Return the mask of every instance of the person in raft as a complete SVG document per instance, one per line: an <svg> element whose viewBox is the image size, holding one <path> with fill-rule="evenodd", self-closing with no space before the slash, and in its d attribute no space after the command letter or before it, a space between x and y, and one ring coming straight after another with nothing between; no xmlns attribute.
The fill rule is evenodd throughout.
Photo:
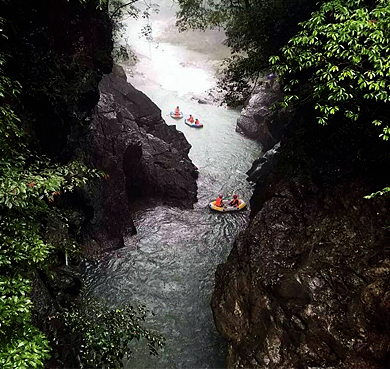
<svg viewBox="0 0 390 369"><path fill-rule="evenodd" d="M174 114L175 116L179 116L180 114L180 109L178 105L175 109Z"/></svg>
<svg viewBox="0 0 390 369"><path fill-rule="evenodd" d="M188 119L188 120L191 124L194 123L194 119L192 115L190 114L189 118Z"/></svg>
<svg viewBox="0 0 390 369"><path fill-rule="evenodd" d="M201 123L199 121L197 117L195 120L195 124L198 125Z"/></svg>
<svg viewBox="0 0 390 369"><path fill-rule="evenodd" d="M223 201L223 194L219 194L219 196L217 198L215 202L215 206L219 207L223 207L224 206Z"/></svg>
<svg viewBox="0 0 390 369"><path fill-rule="evenodd" d="M238 207L240 203L240 200L238 199L238 195L235 194L229 204L231 206Z"/></svg>

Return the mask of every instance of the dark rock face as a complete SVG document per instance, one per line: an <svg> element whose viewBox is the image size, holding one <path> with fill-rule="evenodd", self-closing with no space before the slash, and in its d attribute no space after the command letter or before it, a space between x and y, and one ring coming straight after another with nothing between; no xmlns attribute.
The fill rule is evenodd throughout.
<svg viewBox="0 0 390 369"><path fill-rule="evenodd" d="M29 125L28 130L38 151L53 159L65 162L71 157L81 130L82 122L90 113L99 99L98 85L103 73L110 73L112 66L112 56L111 21L106 11L100 9L98 0L83 2L72 0L42 0L38 1L14 0L2 8L12 28L8 33L14 56L14 60L7 67L8 74L23 85L22 96L23 106L18 113Z"/></svg>
<svg viewBox="0 0 390 369"><path fill-rule="evenodd" d="M151 198L172 205L190 207L196 201L197 189L196 184L197 170L187 156L190 146L182 133L177 131L174 126L167 126L161 117L161 111L148 97L126 82L122 69L116 67L113 73L103 77L100 87L101 96L94 114L90 131L85 138L84 149L88 152L90 164L108 173L107 180L83 191L83 196L88 208L91 238L85 243L91 248L97 242L100 249L111 249L123 246L123 236L136 233L131 220L130 201Z"/></svg>
<svg viewBox="0 0 390 369"><path fill-rule="evenodd" d="M357 182L324 188L319 188L312 183L278 183L254 218L249 227L237 240L227 263L218 268L216 275L216 288L211 302L218 329L229 342L228 368L303 368L316 367L353 368L380 368L389 367L390 338L389 333L390 260L389 237L384 220L389 214L382 200L375 203L362 199L370 190L362 183Z"/></svg>
<svg viewBox="0 0 390 369"><path fill-rule="evenodd" d="M266 179L269 173L274 169L278 162L278 158L280 146L280 141L271 149L265 152L265 154L254 162L251 168L247 173L248 177L247 180L254 183L261 181Z"/></svg>
<svg viewBox="0 0 390 369"><path fill-rule="evenodd" d="M236 131L250 138L258 140L262 143L265 152L271 148L280 140L285 127L290 119L285 111L277 112L270 111L270 108L275 102L281 99L281 93L279 84L277 84L271 88L266 84L262 84L254 92L247 105L243 109L240 116L237 121Z"/></svg>
<svg viewBox="0 0 390 369"><path fill-rule="evenodd" d="M388 307L390 270L390 258L388 222L390 200L382 197L367 201L364 196L384 187L390 182L389 172L384 170L390 163L389 147L378 138L379 132L363 122L354 125L341 119L323 127L316 123L314 110L296 111L292 120L286 127L277 150L268 150L266 158L260 158L251 170L249 178L257 184L251 200L251 224L238 238L226 263L218 267L212 305L216 326L229 343L228 368L343 368L390 368L390 311Z"/></svg>

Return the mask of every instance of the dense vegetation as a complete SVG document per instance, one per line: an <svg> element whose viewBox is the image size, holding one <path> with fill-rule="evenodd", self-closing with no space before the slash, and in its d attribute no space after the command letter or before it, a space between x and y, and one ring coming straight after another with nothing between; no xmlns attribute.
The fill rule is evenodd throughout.
<svg viewBox="0 0 390 369"><path fill-rule="evenodd" d="M22 129L23 123L14 112L13 108L16 104L21 85L9 79L1 68L0 89L1 93L0 140L1 160L0 167L1 184L0 191L0 227L0 267L1 271L0 280L0 367L5 368L42 368L44 360L49 357L49 347L47 339L32 323L31 309L32 305L31 295L32 281L37 268L42 268L49 255L57 249L61 248L71 253L74 243L69 239L60 239L56 244L49 242L45 235L49 221L66 225L66 219L53 205L55 198L85 183L88 177L96 172L77 162L71 162L65 165L57 164L29 149L27 133ZM7 63L7 55L1 54L3 65Z"/></svg>
<svg viewBox="0 0 390 369"><path fill-rule="evenodd" d="M386 141L389 137L390 129L388 123L389 108L390 44L390 6L387 0L333 0L314 3L301 0L288 1L282 0L241 0L230 2L187 0L179 0L178 24L181 29L195 28L222 27L226 33L226 42L234 54L228 62L221 84L226 91L226 102L233 104L241 102L257 79L266 71L276 72L285 94L283 107L297 102L316 109L318 122L325 125L330 118L343 119L342 116L363 125L368 121L381 128L381 137Z"/></svg>
<svg viewBox="0 0 390 369"><path fill-rule="evenodd" d="M388 122L390 95L390 5L388 1L380 0L375 1L353 0L334 0L326 3L306 21L301 24L302 30L283 47L281 55L270 57L271 64L279 76L286 94L283 106L296 101L315 104L315 108L318 112L318 123L325 124L334 116L339 119L338 114L354 121L369 121L378 126L383 126L382 138L388 141L390 130Z"/></svg>
<svg viewBox="0 0 390 369"><path fill-rule="evenodd" d="M163 347L165 340L163 336L154 333L142 325L149 312L144 306L133 307L131 304L125 304L120 307L113 308L106 302L90 299L83 304L82 308L71 309L63 311L63 315L70 330L76 334L82 332L82 341L80 345L80 356L82 363L82 367L89 368L108 368L117 369L123 367L122 362L122 358L131 358L132 350L130 343L133 340L146 340L147 345L151 355L158 355L158 349Z"/></svg>
<svg viewBox="0 0 390 369"><path fill-rule="evenodd" d="M220 83L221 87L226 91L225 101L230 105L240 104L247 97L256 81L268 70L269 65L268 60L271 55L278 54L279 50L298 30L298 23L308 18L311 12L317 8L319 2L308 0L245 0L225 1L177 0L180 7L177 24L181 30L196 28L202 29L220 27L226 32L226 45L230 47L233 54L231 58L226 61L226 68Z"/></svg>
<svg viewBox="0 0 390 369"><path fill-rule="evenodd" d="M55 338L45 336L37 326L45 326L43 321L34 321L33 311L34 307L33 291L36 280L55 280L56 276L52 269L77 261L79 233L82 216L81 210L73 206L69 195L92 179L103 177L102 173L83 164L83 156L74 154L77 144L71 140L88 127L88 116L99 96L97 87L103 72L109 72L112 66L111 52L112 48L111 27L106 2L94 0L67 0L30 2L26 0L1 1L3 9L0 27L0 198L0 368L42 368L56 346ZM90 342L95 348L87 351L79 360L86 365L92 363L91 352L99 353L92 359L96 368L107 364L120 366L122 356L129 353L124 346L118 351L112 349L117 338L125 345L132 339L146 336L154 354L163 340L142 327L140 323L145 317L144 310L138 315L128 307L118 311L106 307L100 318L89 322L88 330L79 329L75 318L83 313L57 302L55 307L68 313L60 315L68 327L69 334L74 331L82 337L75 344ZM115 334L108 336L103 333L110 323Z"/></svg>
<svg viewBox="0 0 390 369"><path fill-rule="evenodd" d="M384 0L332 0L322 5L320 9L312 14L311 18L300 24L301 30L281 50L280 54L270 57L270 67L277 73L285 94L282 106L293 106L297 109L306 109L306 113L315 116L318 123L332 126L335 133L340 129L347 134L343 145L347 147L353 142L357 145L354 161L359 161L360 171L363 167L369 168L370 176L380 179L377 186L388 185L388 178L382 167L389 159L388 148L377 140L378 136L387 141L390 135L389 120L390 94L390 3ZM390 192L389 186L368 196L367 199Z"/></svg>

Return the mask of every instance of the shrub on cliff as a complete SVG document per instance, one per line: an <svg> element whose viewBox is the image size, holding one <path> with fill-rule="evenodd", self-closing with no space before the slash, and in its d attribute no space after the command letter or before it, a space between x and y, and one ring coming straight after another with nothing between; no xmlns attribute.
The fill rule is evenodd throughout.
<svg viewBox="0 0 390 369"><path fill-rule="evenodd" d="M157 350L163 347L165 340L163 336L159 335L144 327L143 324L149 311L143 306L134 307L129 304L125 304L119 308L110 307L106 301L91 298L84 302L82 308L76 306L74 310L71 308L64 311L63 318L71 331L77 334L82 334L82 340L80 352L80 360L84 368L107 368L118 369L123 367L122 359L131 357L132 350L129 345L131 341L145 339L151 355L157 355Z"/></svg>
<svg viewBox="0 0 390 369"><path fill-rule="evenodd" d="M56 249L56 245L48 243L44 236L48 219L57 219L66 224L63 217L52 205L56 197L85 183L89 175L97 173L78 163L70 163L66 165L53 164L47 159L35 155L29 150L25 140L26 136L21 127L22 123L14 113L11 106L18 92L19 85L13 82L3 74L0 80L1 101L0 118L0 148L1 152L0 171L1 184L0 189L0 344L0 368L40 368L49 356L49 347L46 337L32 324L32 302L31 297L32 279L37 269L43 266L51 252Z"/></svg>
<svg viewBox="0 0 390 369"><path fill-rule="evenodd" d="M99 174L76 161L63 165L55 163L33 151L30 146L31 140L25 129L29 125L27 121L20 119L14 111L21 110L22 103L20 99L21 85L10 77L8 73L14 57L13 53L17 47L10 39L9 35L15 31L16 25L9 19L1 18L0 37L2 44L0 60L0 238L0 368L42 368L50 352L48 340L33 324L32 310L33 304L31 295L32 289L32 281L37 270L44 267L48 262L49 256L58 248L66 252L67 244L58 239L57 243L48 242L45 235L49 221L57 220L67 228L66 219L54 205L56 198L86 182L88 177Z"/></svg>
<svg viewBox="0 0 390 369"><path fill-rule="evenodd" d="M241 103L248 95L252 83L256 81L264 69L268 69L268 57L277 54L279 50L298 30L298 22L305 20L316 7L317 2L310 0L274 0L268 1L256 0L221 1L209 0L205 1L197 0L178 0L180 9L177 15L179 29L184 30L194 28L202 29L220 27L226 32L226 45L230 47L233 54L231 58L226 61L226 66L220 85L226 92L225 101L230 105Z"/></svg>
<svg viewBox="0 0 390 369"><path fill-rule="evenodd" d="M322 5L320 10L312 14L311 18L301 24L302 30L283 47L280 56L270 56L270 63L278 74L285 94L283 106L300 103L312 104L317 111L317 119L320 124L326 124L331 119L344 117L359 124L370 122L377 126L382 126L381 138L388 140L390 134L389 121L390 84L390 3L385 0L333 0Z"/></svg>
<svg viewBox="0 0 390 369"><path fill-rule="evenodd" d="M31 297L32 279L37 269L43 267L53 250L66 247L60 240L55 244L48 243L45 238L46 227L49 219L56 219L66 226L66 220L53 205L55 198L84 184L91 175L98 175L97 171L91 170L77 162L61 165L53 163L46 158L35 154L28 148L27 135L22 128L23 122L17 117L12 108L16 103L21 86L7 77L0 67L0 99L1 103L0 114L0 176L1 180L0 193L0 342L0 368L42 368L50 353L48 341L32 323L32 301ZM8 57L2 53L1 58L4 62Z"/></svg>

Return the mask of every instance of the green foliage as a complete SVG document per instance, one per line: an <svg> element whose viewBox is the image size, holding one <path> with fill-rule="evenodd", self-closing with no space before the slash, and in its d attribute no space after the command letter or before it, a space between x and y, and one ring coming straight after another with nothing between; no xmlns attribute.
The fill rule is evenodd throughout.
<svg viewBox="0 0 390 369"><path fill-rule="evenodd" d="M390 191L390 187L386 187L381 190L373 193L364 197L366 199L373 199L373 198L378 196L389 195Z"/></svg>
<svg viewBox="0 0 390 369"><path fill-rule="evenodd" d="M220 85L226 92L225 101L230 105L239 104L245 99L260 75L268 66L268 57L278 53L280 48L297 32L299 22L306 19L316 7L316 2L311 0L237 0L233 1L197 0L178 0L180 9L177 15L178 19L177 24L181 30L192 29L196 28L201 29L220 27L226 32L226 45L230 47L233 54L231 58L226 60L224 73Z"/></svg>
<svg viewBox="0 0 390 369"><path fill-rule="evenodd" d="M25 323L19 331L17 335L12 335L10 339L5 343L1 342L0 361L0 366L4 369L36 369L44 367L44 361L50 357L50 349L46 337L35 327L29 323ZM27 316L25 316L25 321L27 321Z"/></svg>
<svg viewBox="0 0 390 369"><path fill-rule="evenodd" d="M0 59L0 260L0 368L43 368L44 362L49 356L50 349L47 339L32 323L32 302L31 298L32 278L37 268L43 266L51 252L57 248L60 242L54 243L47 242L45 235L48 222L56 219L67 227L65 219L55 207L56 198L85 184L89 177L102 175L95 170L88 169L85 165L74 161L65 165L54 163L45 157L34 154L29 148L28 136L23 128L23 123L14 110L20 106L18 99L21 89L21 85L7 76L4 68L10 56L2 52ZM0 38L7 40L7 36L1 28Z"/></svg>
<svg viewBox="0 0 390 369"><path fill-rule="evenodd" d="M98 301L94 299L89 299L84 305L82 309L78 308L68 310L64 312L64 319L66 323L73 332L77 333L81 332L83 336L80 353L80 357L83 367L90 368L119 368L123 367L122 360L125 357L130 358L132 352L129 343L133 340L145 339L151 355L157 355L157 350L163 347L165 340L163 336L159 335L144 327L143 324L149 312L143 305L136 308L126 303L118 309L109 307L106 302Z"/></svg>
<svg viewBox="0 0 390 369"><path fill-rule="evenodd" d="M47 340L41 332L31 324L31 313L32 303L29 296L31 288L31 282L26 278L21 275L8 276L0 275L0 367L6 369L23 368L27 369L32 368L43 368L45 360L49 358L50 349Z"/></svg>
<svg viewBox="0 0 390 369"><path fill-rule="evenodd" d="M0 220L0 267L2 272L0 280L0 359L1 367L26 368L43 367L43 362L48 356L48 342L43 336L32 324L31 312L32 304L30 295L31 285L31 278L36 268L43 265L53 249L61 248L61 238L55 245L45 242L45 231L48 220L58 219L59 223L67 226L60 214L53 206L56 197L86 183L88 176L97 173L78 163L71 163L63 166L51 164L47 159L35 161L31 163L26 162L23 155L19 155L20 160L3 158L3 162L1 167L0 204L1 213ZM28 336L27 342L23 339Z"/></svg>
<svg viewBox="0 0 390 369"><path fill-rule="evenodd" d="M322 5L320 10L312 14L311 18L301 24L302 30L283 47L281 55L270 56L270 63L279 76L286 93L282 106L286 107L292 103L312 101L318 111L317 121L321 124L326 124L332 118L340 114L352 121L356 121L361 117L370 116L374 125L384 127L381 136L384 140L388 140L390 133L387 104L390 100L390 2L383 0L368 1L362 0L333 0Z"/></svg>

